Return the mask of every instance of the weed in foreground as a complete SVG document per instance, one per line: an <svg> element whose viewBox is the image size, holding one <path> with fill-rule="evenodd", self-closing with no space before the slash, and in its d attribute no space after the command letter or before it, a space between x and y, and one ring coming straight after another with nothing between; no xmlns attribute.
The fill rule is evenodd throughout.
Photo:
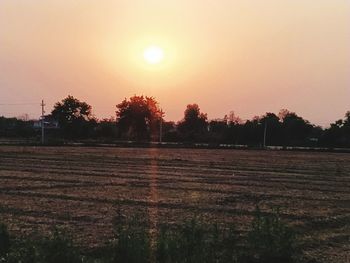
<svg viewBox="0 0 350 263"><path fill-rule="evenodd" d="M57 229L55 229L51 236L42 240L39 244L40 256L41 261L47 263L63 263L61 262L70 263L75 263L82 262L81 258L78 251L74 246L72 240L64 233Z"/></svg>
<svg viewBox="0 0 350 263"><path fill-rule="evenodd" d="M150 243L150 224L144 215L138 215L128 218L118 215L115 220L114 225L115 236L110 246L104 250L103 254L97 257L82 255L73 244L70 238L57 229L48 237L36 241L26 240L19 240L10 243L10 238L6 226L0 224L0 262L13 263L76 263L80 262L93 263L119 263L123 262L134 263L146 263L150 262L167 263L270 263L291 263L302 262L297 260L299 253L296 247L296 239L292 230L281 220L278 210L274 210L270 215L264 215L257 207L250 231L244 237L238 233L233 225L226 225L210 224L196 218L175 226L164 224L160 226L154 245ZM155 255L154 260L151 255Z"/></svg>
<svg viewBox="0 0 350 263"><path fill-rule="evenodd" d="M150 262L151 248L150 240L149 235L149 224L147 220L145 223L145 217L141 215L136 215L127 220L119 213L114 221L114 225L115 237L112 244L110 260L114 263L120 262L137 263L143 263Z"/></svg>
<svg viewBox="0 0 350 263"><path fill-rule="evenodd" d="M236 262L237 258L237 238L233 227L228 228L220 227L216 224L211 225L202 222L196 219L192 219L177 227L171 228L167 225L162 225L159 233L157 245L157 262L172 263L176 263L185 262L189 263L202 262Z"/></svg>
<svg viewBox="0 0 350 263"><path fill-rule="evenodd" d="M13 263L78 263L83 262L78 250L74 247L72 241L62 232L55 228L55 231L48 237L38 240L33 240L29 239L25 240L17 240L11 243L11 245L8 249L6 255L3 256L0 262Z"/></svg>
<svg viewBox="0 0 350 263"><path fill-rule="evenodd" d="M279 210L274 209L271 215L263 216L258 206L255 212L254 219L252 223L251 229L247 237L247 247L245 254L241 260L242 262L253 263L281 263L279 262L289 263L296 262L298 253L296 246L296 237L293 231L281 220Z"/></svg>
<svg viewBox="0 0 350 263"><path fill-rule="evenodd" d="M9 251L10 247L10 237L7 228L5 224L0 223L0 262L4 259Z"/></svg>

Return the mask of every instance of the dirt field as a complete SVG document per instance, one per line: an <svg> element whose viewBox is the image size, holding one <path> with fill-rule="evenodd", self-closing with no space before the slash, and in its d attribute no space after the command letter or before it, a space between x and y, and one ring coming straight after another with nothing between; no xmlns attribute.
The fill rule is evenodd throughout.
<svg viewBox="0 0 350 263"><path fill-rule="evenodd" d="M13 234L20 235L36 230L40 232L49 230L54 225L62 225L71 230L76 241L82 246L89 247L102 245L111 237L112 221L119 206L126 216L138 210L146 210L153 224L168 222L174 223L179 222L185 218L200 214L207 220L224 221L234 221L242 231L249 223L255 205L259 203L263 211L269 212L271 206L281 206L283 218L296 228L300 235L305 253L316 258L321 262L350 262L350 154L267 151L227 150L127 148L31 147L1 146L0 151L0 220L8 224Z"/></svg>

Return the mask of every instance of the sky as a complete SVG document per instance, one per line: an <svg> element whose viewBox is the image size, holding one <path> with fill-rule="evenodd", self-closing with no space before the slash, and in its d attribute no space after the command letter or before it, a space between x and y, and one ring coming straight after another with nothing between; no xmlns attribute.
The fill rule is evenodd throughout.
<svg viewBox="0 0 350 263"><path fill-rule="evenodd" d="M219 0L97 0L0 0L0 115L19 116L26 113L32 118L37 118L41 112L40 103L43 98L46 103L46 111L50 112L53 104L68 95L72 95L91 104L96 118L106 118L115 115L115 106L125 98L141 94L155 97L166 114L164 119L179 121L182 117L187 104L197 103L210 119L222 117L232 111L244 119L270 112L276 112L285 108L295 112L315 124L325 126L343 117L346 111L350 109L350 0ZM164 53L164 60L154 65L148 64L143 57L143 51L150 45L160 47Z"/></svg>

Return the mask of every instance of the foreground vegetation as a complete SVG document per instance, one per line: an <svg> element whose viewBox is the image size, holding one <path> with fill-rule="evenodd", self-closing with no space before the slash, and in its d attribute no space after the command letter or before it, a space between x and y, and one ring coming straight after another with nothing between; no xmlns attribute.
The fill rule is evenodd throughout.
<svg viewBox="0 0 350 263"><path fill-rule="evenodd" d="M282 222L277 210L268 216L263 216L258 207L248 233L239 233L233 224L228 225L208 224L196 217L177 226L172 226L165 224L158 227L156 233L152 234L150 222L143 216L137 215L127 220L120 213L115 219L113 240L109 240L109 245L94 253L82 253L62 231L55 229L49 237L23 240L13 239L9 234L7 228L4 224L0 224L0 262L15 263L51 263L100 262L125 262L132 263L155 262L168 263L185 262L192 263L197 262L218 263L222 262L243 263L286 263L301 262L297 248L295 233L286 224Z"/></svg>

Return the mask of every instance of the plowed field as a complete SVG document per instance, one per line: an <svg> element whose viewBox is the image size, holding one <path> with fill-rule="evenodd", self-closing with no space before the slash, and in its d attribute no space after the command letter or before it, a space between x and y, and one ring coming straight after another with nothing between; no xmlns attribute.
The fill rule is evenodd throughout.
<svg viewBox="0 0 350 263"><path fill-rule="evenodd" d="M263 212L269 213L272 207L281 207L282 218L297 230L305 253L321 262L350 262L350 154L330 153L272 151L183 149L56 147L35 147L1 146L0 151L0 220L8 224L12 233L19 235L35 231L44 232L49 230L55 225L63 226L70 230L78 244L86 248L103 245L112 235L112 219L119 207L126 216L138 211L146 211L154 225L162 222L177 223L195 215L200 215L207 220L221 222L234 221L243 232L249 223L256 204L259 204Z"/></svg>

